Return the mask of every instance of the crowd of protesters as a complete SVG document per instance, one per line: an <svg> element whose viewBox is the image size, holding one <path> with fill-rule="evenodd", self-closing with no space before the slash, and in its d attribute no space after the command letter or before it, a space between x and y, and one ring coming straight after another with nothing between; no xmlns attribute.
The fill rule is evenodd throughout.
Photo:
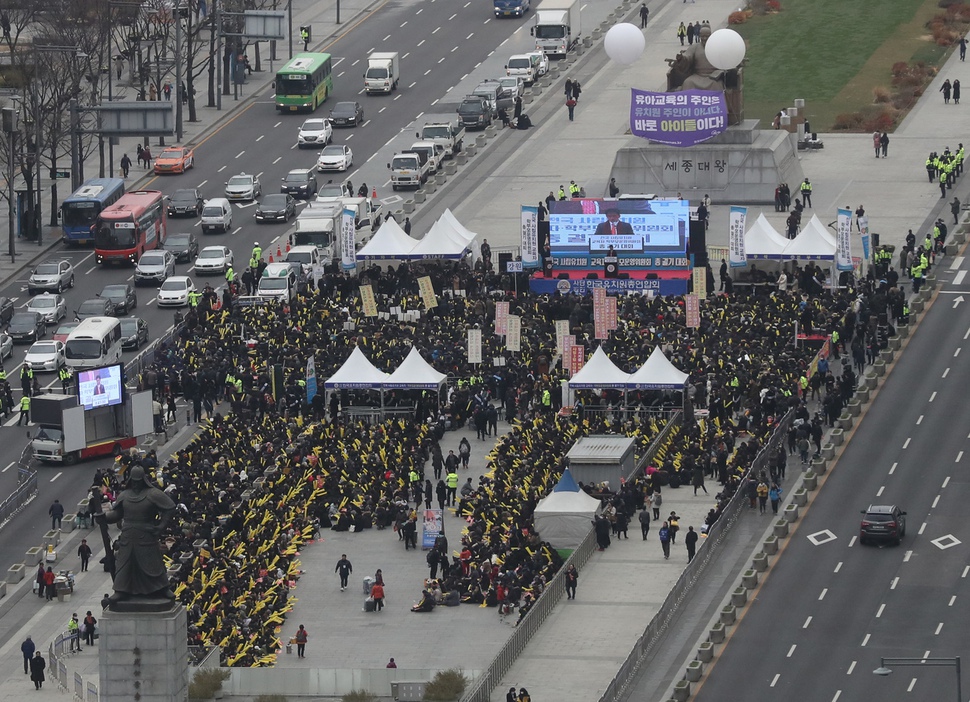
<svg viewBox="0 0 970 702"><path fill-rule="evenodd" d="M180 336L137 378L174 412L175 396L185 396L195 420L207 419L195 440L162 466L152 457L121 460L119 471L99 477L104 484L123 480L126 461L143 460L179 506L179 526L165 540L178 598L189 608L192 642L221 645L226 664L269 665L281 646L275 632L291 606L290 591L299 575L298 550L320 530L395 530L404 541L414 529L421 502L452 506L468 525L450 553L447 542L435 544L435 576L423 598L499 605L518 601L524 611L540 596L563 559L534 531L531 513L562 475L566 453L580 435L618 432L635 438L641 455L663 430L663 414L612 412L622 399L614 390L580 395L581 410L568 415L560 410L560 384L567 377L556 362L556 320L569 319L570 331L589 351L600 342L613 361L629 373L641 365L658 345L675 366L689 373L684 425L669 433L657 457L641 477L616 486L583 487L603 500L611 527L626 526L638 511L660 518L663 490L689 486L706 491L705 480L718 480L704 530L714 523L736 490L746 488L748 468L791 408L804 423L815 344L793 344L796 321L802 333L829 340L836 354L873 329L879 339L893 314L885 281L867 280L853 290L771 291L760 296L712 296L701 306L700 327L688 328L683 297L628 296L618 302L618 327L602 342L595 341L592 299L579 296L507 295L508 281L480 267L401 264L397 269L363 271L359 279L328 272L288 305L237 307L225 295L220 309L214 293L189 313ZM321 392L307 405L304 373L311 352L322 381L358 347L378 368L392 372L415 344L434 367L449 376L445 393L409 390L385 394L384 406L405 411L371 424L350 409L363 404L380 405L374 391ZM498 411L507 433L499 437L477 484L469 478L457 496L458 456L443 457L440 443L448 430L482 421L484 436L498 435ZM511 313L521 317L521 350L511 354L493 332L496 301L509 300ZM482 329L482 358L504 358L504 366L469 364L466 351L468 329ZM439 303L427 310L418 293L417 277L430 275ZM670 397L633 393L627 401L638 408L669 407ZM379 310L378 316L365 317L357 287L372 284Z"/></svg>

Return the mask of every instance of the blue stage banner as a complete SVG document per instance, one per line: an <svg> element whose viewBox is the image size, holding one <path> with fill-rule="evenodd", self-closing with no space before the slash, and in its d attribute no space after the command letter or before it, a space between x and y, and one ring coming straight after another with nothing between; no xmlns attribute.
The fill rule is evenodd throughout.
<svg viewBox="0 0 970 702"><path fill-rule="evenodd" d="M677 147L690 147L708 140L726 130L728 126L728 109L723 91L687 90L669 93L645 91L633 88L632 94L630 120L631 130L634 135L659 143Z"/></svg>
<svg viewBox="0 0 970 702"><path fill-rule="evenodd" d="M657 295L683 295L687 293L688 281L683 279L562 279L534 277L530 279L530 290L537 294L592 294L593 288L605 288L609 293L622 294L629 292L644 293L651 291Z"/></svg>

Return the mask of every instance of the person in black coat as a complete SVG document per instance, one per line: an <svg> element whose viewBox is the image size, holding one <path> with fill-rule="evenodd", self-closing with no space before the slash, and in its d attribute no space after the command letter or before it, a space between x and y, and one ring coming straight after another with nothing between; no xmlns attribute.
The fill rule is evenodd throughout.
<svg viewBox="0 0 970 702"><path fill-rule="evenodd" d="M32 659L30 659L30 679L35 683L35 689L41 689L42 685L45 680L45 676L46 662L40 651L37 651Z"/></svg>
<svg viewBox="0 0 970 702"><path fill-rule="evenodd" d="M609 547L611 542L610 535L611 526L609 520L598 514L593 522L596 534L598 550L602 551Z"/></svg>

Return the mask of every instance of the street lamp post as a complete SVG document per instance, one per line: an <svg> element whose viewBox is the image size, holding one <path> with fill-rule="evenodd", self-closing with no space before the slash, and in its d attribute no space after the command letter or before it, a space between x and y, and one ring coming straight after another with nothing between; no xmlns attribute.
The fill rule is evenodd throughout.
<svg viewBox="0 0 970 702"><path fill-rule="evenodd" d="M889 666L934 667L954 667L956 675L957 702L963 702L960 657L911 658L893 658L881 657L881 666L874 670L873 674L885 677L889 676L893 671Z"/></svg>
<svg viewBox="0 0 970 702"><path fill-rule="evenodd" d="M7 136L8 158L7 180L8 184L8 252L11 259L11 263L15 263L16 252L15 247L14 182L15 141L19 132L19 116L17 108L2 108L2 127Z"/></svg>

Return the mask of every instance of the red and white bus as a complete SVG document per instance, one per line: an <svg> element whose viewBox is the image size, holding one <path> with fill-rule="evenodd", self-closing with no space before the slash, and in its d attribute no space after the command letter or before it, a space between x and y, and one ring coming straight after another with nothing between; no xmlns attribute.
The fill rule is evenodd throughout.
<svg viewBox="0 0 970 702"><path fill-rule="evenodd" d="M128 192L112 205L101 211L97 221L95 237L96 263L136 263L143 252L159 247L165 240L167 228L167 211L163 193L159 191L142 190Z"/></svg>

